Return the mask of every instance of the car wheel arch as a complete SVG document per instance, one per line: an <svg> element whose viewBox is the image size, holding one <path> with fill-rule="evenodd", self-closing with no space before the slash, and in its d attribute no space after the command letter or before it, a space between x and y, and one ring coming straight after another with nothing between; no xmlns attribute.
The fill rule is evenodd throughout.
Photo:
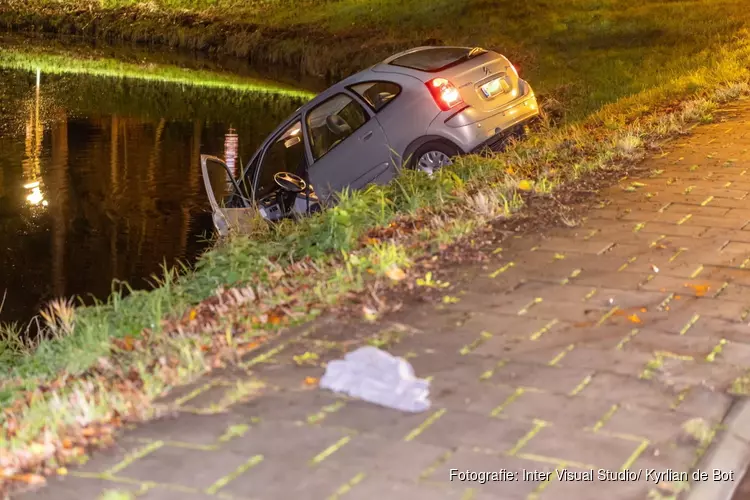
<svg viewBox="0 0 750 500"><path fill-rule="evenodd" d="M427 135L414 140L406 148L402 157L402 163L405 165L412 163L415 159L413 157L414 153L422 146L431 142L436 142L441 143L455 150L459 154L466 154L463 150L452 141L441 136L433 135Z"/></svg>

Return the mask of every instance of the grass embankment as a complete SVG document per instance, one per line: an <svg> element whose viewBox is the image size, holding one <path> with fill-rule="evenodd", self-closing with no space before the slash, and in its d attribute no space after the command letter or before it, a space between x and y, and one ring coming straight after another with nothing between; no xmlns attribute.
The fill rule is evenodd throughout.
<svg viewBox="0 0 750 500"><path fill-rule="evenodd" d="M54 304L43 314L50 339L32 347L9 335L0 351L0 369L9 374L0 385L3 430L0 436L0 464L6 477L33 482L37 477L17 474L50 469L83 453L83 446L108 439L110 430L122 421L144 419L154 414L153 399L170 388L261 344L281 325L307 321L352 292L361 291L374 280L412 280L409 268L424 255L522 207L527 196L544 196L594 170L616 170L618 165L636 160L647 146L685 131L691 123L709 119L716 105L748 94L750 75L750 32L736 30L737 22L727 20L736 12L738 20L746 17L739 2L691 2L689 11L674 10L681 2L651 3L636 9L616 0L595 11L593 2L560 2L590 21L595 30L563 30L566 20L556 4L545 10L535 2L517 6L521 13L532 9L540 15L506 16L504 30L487 11L467 12L465 21L446 3L431 4L447 8L445 30L456 33L455 24L474 26L472 33L500 32L511 41L516 33L526 32L529 45L515 50L537 64L535 71L552 73L547 85L572 79L575 87L587 76L583 93L574 87L564 102L580 116L597 109L579 123L558 128L544 127L503 154L490 159L467 157L432 178L408 171L392 184L346 195L338 207L296 224L283 224L273 228L260 224L255 234L235 237L211 250L183 276L167 271L157 289L124 297L115 293L106 304L74 310L62 303ZM317 21L330 30L350 28L345 24L361 3L346 1L316 3L315 16L338 8L339 18ZM381 15L385 33L399 15L384 8L391 2L381 2L363 20L374 24ZM424 7L400 16L406 23L423 23L437 12ZM622 47L623 31L643 35L645 27L661 28L631 47ZM546 42L557 57L565 51L560 39L571 45L565 61L551 62L541 48ZM281 24L284 15L273 10L280 2L270 4L268 19ZM545 28L554 34L549 43L541 40ZM599 49L582 49L589 43L599 40ZM689 35L685 44L673 37L681 33ZM395 11L403 12L413 2L406 1ZM627 96L600 109L599 104ZM708 38L725 42L706 46ZM669 15L650 17L660 9ZM707 37L699 42L695 30ZM591 58L577 60L583 52Z"/></svg>
<svg viewBox="0 0 750 500"><path fill-rule="evenodd" d="M302 73L338 79L401 49L424 43L481 45L505 53L534 85L538 94L559 100L572 118L581 118L616 99L657 86L666 80L705 67L715 56L705 48L728 42L750 19L745 0L651 0L640 2L621 0L577 0L510 2L479 0L336 0L31 0L10 0L0 4L0 24L18 30L79 34L101 39L138 41L239 56L250 60L259 67L281 65L299 69Z"/></svg>

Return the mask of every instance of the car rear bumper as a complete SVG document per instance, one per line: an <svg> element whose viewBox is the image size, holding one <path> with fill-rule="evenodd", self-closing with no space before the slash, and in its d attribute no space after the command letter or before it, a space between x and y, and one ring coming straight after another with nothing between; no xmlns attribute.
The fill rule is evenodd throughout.
<svg viewBox="0 0 750 500"><path fill-rule="evenodd" d="M500 143L515 128L539 116L539 110L537 100L533 91L529 90L525 95L520 97L513 103L494 114L474 123L458 127L449 127L441 123L442 127L434 128L437 124L433 122L434 131L436 135L444 135L453 142L466 153L472 152L486 148L488 144Z"/></svg>
<svg viewBox="0 0 750 500"><path fill-rule="evenodd" d="M538 115L526 119L521 122L516 124L489 138L469 151L470 154L486 153L487 151L494 152L502 152L512 137L523 137L525 126L538 120Z"/></svg>

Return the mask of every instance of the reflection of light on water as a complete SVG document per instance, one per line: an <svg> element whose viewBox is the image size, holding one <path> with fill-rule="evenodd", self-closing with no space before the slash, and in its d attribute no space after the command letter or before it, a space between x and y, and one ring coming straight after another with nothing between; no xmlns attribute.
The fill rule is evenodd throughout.
<svg viewBox="0 0 750 500"><path fill-rule="evenodd" d="M43 128L41 124L39 113L40 101L40 86L41 72L37 69L36 77L35 102L34 108L27 124L26 135L26 152L27 160L23 162L25 177L30 181L23 186L28 192L25 198L28 203L33 206L41 206L45 207L49 204L44 198L40 180L41 176L40 161L41 146L43 133Z"/></svg>
<svg viewBox="0 0 750 500"><path fill-rule="evenodd" d="M236 160L238 156L238 136L233 128L230 127L229 133L225 134L225 156L226 164L233 176L237 176L236 167Z"/></svg>
<svg viewBox="0 0 750 500"><path fill-rule="evenodd" d="M26 200L32 205L38 205L47 206L48 202L45 199L40 187L40 181L29 183L23 186L25 189L30 190L30 193L26 196Z"/></svg>

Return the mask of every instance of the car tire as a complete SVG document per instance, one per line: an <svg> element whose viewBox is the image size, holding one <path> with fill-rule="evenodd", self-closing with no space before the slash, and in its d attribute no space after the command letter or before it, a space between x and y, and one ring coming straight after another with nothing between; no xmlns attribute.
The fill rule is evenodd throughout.
<svg viewBox="0 0 750 500"><path fill-rule="evenodd" d="M444 142L436 141L430 141L417 148L409 161L409 168L422 171L430 175L440 168L451 164L454 157L458 156L459 152L456 147Z"/></svg>

